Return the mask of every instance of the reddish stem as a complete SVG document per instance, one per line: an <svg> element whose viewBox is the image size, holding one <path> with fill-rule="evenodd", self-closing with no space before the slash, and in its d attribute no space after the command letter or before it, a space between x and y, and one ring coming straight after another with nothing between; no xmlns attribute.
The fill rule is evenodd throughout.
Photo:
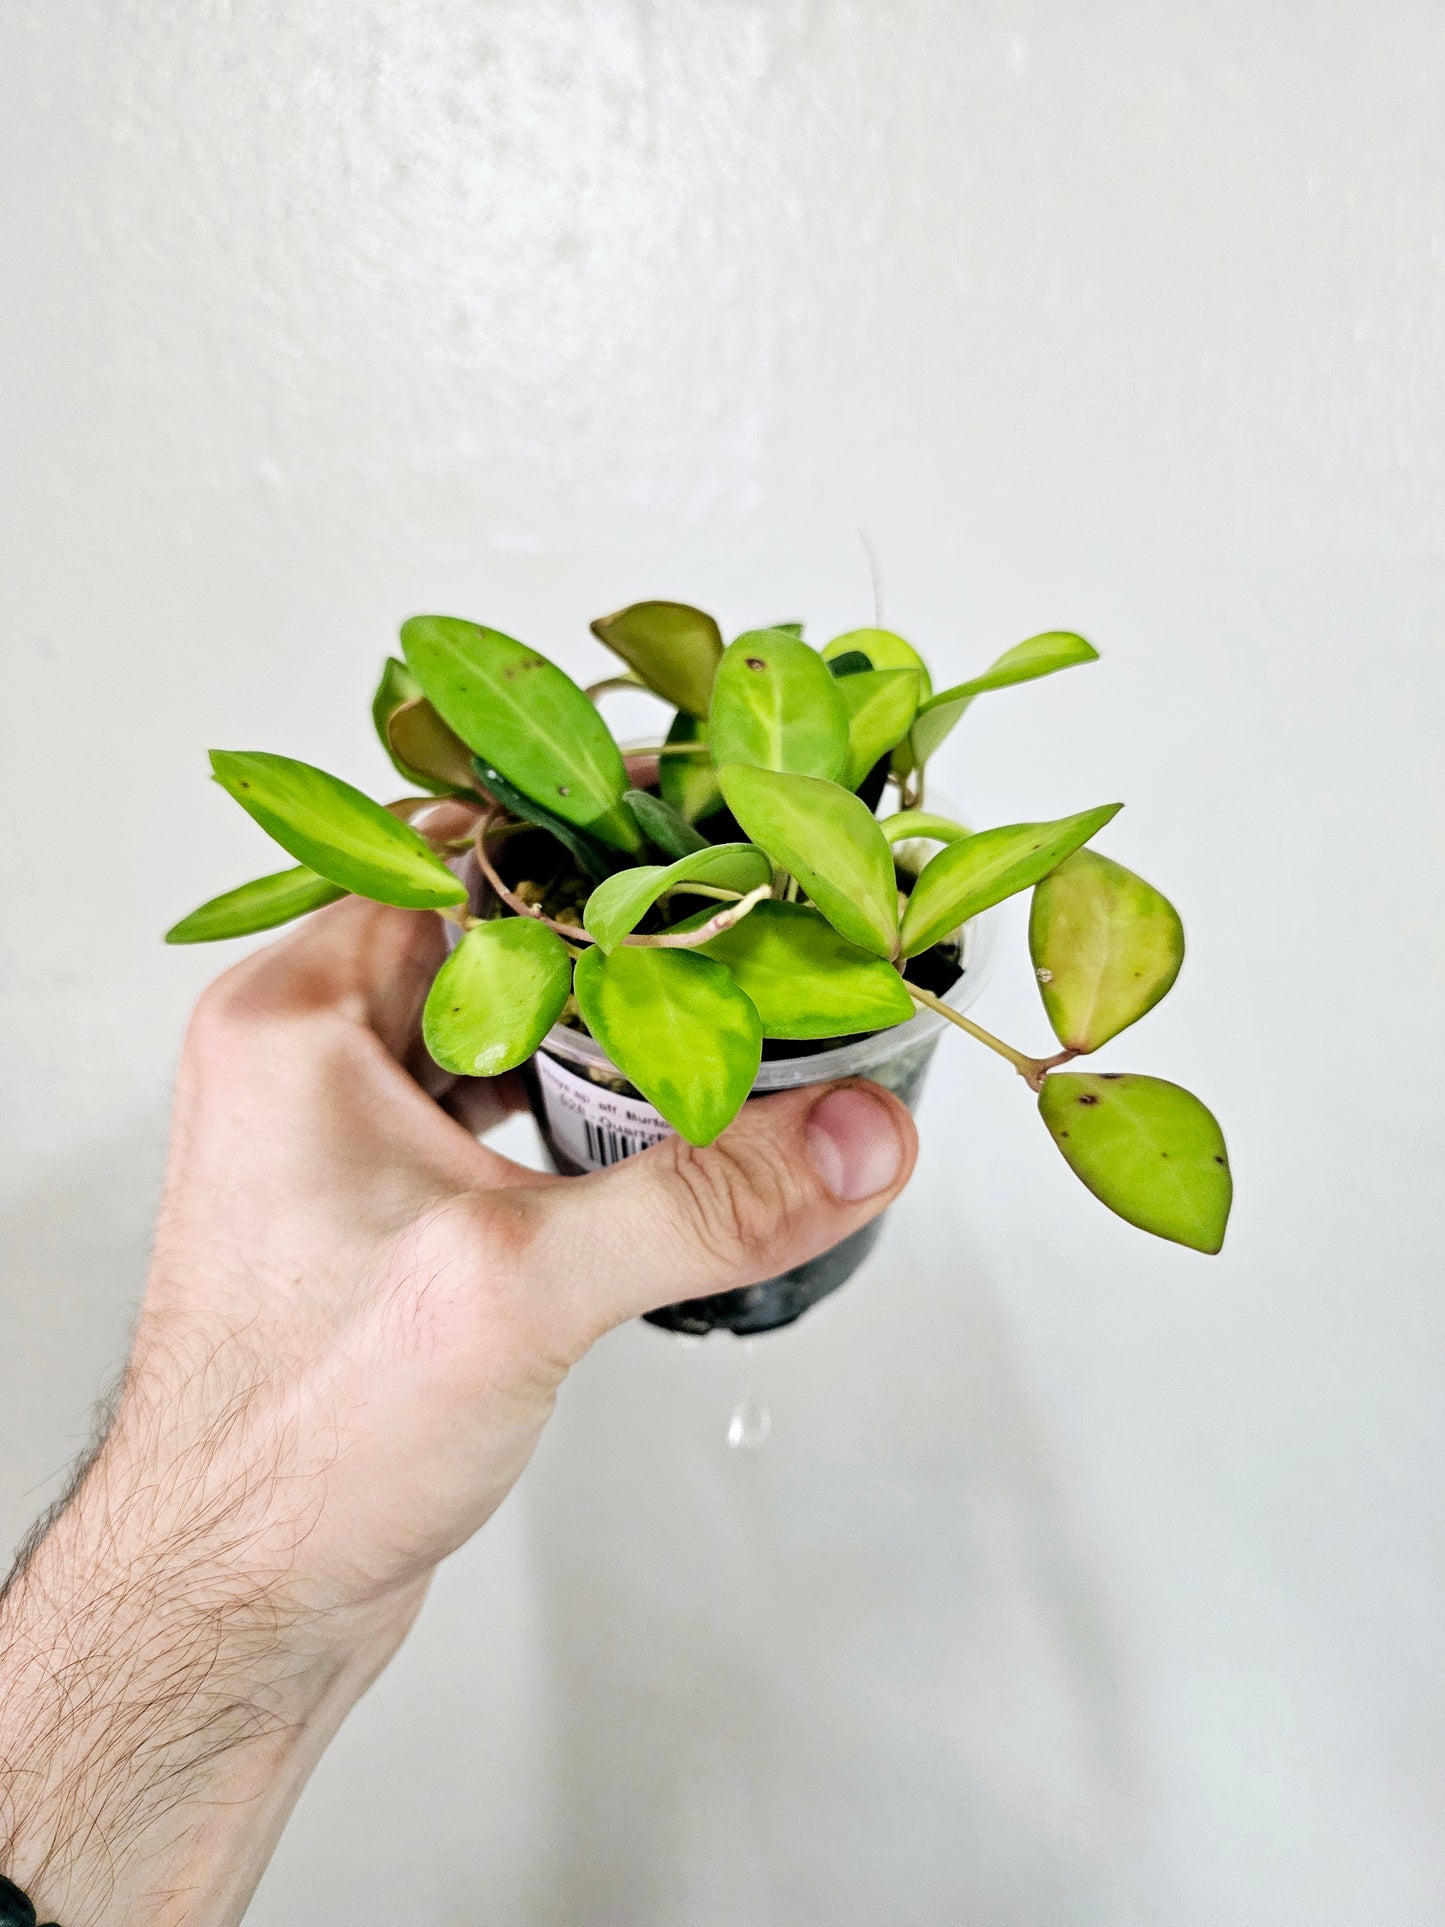
<svg viewBox="0 0 1445 1927"><path fill-rule="evenodd" d="M594 941L585 930L547 917L541 910L527 904L506 885L491 862L486 850L486 838L497 818L497 811L489 808L478 825L475 838L475 849L479 866L488 883L505 904L517 914L541 922L559 935L575 942L588 943Z"/></svg>
<svg viewBox="0 0 1445 1927"><path fill-rule="evenodd" d="M732 927L751 911L758 902L771 896L771 885L763 885L711 917L707 922L690 932L666 933L650 936L628 936L623 942L649 947L686 948L699 946Z"/></svg>
<svg viewBox="0 0 1445 1927"><path fill-rule="evenodd" d="M497 819L497 810L486 811L476 830L475 848L479 866L488 883L505 904L517 914L540 922L560 936L575 943L591 944L596 941L585 929L549 918L539 909L527 904L503 882L486 852L486 838ZM621 940L626 945L640 947L688 948L699 946L732 927L752 910L756 903L771 895L770 886L764 885L723 909L694 931L646 936L631 934Z"/></svg>

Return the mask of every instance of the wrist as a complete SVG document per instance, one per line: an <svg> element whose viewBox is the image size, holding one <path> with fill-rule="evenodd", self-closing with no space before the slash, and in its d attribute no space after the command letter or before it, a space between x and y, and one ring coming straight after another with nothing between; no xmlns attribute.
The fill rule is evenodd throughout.
<svg viewBox="0 0 1445 1927"><path fill-rule="evenodd" d="M219 1506L198 1466L134 1476L109 1443L0 1601L0 1868L27 1889L42 1915L73 1927L237 1922L307 1774L342 1718L395 1651L420 1604L425 1583L345 1609L302 1599L277 1548L275 1521L238 1500Z"/></svg>

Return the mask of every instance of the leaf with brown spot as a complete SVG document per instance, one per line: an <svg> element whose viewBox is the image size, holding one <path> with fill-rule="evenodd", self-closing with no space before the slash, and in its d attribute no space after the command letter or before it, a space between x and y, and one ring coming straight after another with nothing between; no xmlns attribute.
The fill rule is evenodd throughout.
<svg viewBox="0 0 1445 1927"><path fill-rule="evenodd" d="M759 630L742 634L725 652L714 686L707 733L716 767L741 766L831 780L841 777L848 754L848 720L837 682L815 649L783 631Z"/></svg>
<svg viewBox="0 0 1445 1927"><path fill-rule="evenodd" d="M405 622L400 635L409 667L440 716L482 760L495 766L512 786L556 816L629 853L640 853L644 841L622 799L628 783L621 753L594 704L565 672L524 644L493 629L452 617L420 616Z"/></svg>
<svg viewBox="0 0 1445 1927"><path fill-rule="evenodd" d="M1071 1169L1107 1207L1125 1220L1160 1237L1213 1255L1221 1249L1232 1200L1232 1185L1225 1142L1216 1118L1195 1096L1176 1084L1140 1074L1055 1072L1045 1078L1038 1104L1041 1116Z"/></svg>

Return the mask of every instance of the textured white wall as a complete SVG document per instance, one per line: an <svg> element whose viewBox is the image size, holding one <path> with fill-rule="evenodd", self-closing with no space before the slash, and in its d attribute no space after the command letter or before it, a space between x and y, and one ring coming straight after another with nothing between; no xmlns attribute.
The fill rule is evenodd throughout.
<svg viewBox="0 0 1445 1927"><path fill-rule="evenodd" d="M1240 1195L1227 1253L1213 1265L1129 1233L1074 1186L1003 1068L954 1039L934 1071L920 1172L879 1259L838 1299L755 1353L776 1431L760 1455L728 1454L722 1430L747 1369L738 1348L622 1331L579 1370L524 1490L441 1578L419 1632L320 1769L253 1911L262 1927L410 1918L444 1927L955 1927L1436 1927L1445 1914L1440 1194L1442 527L1443 20L1434 0L1148 6L1144 0L668 0L11 0L0 23L4 605L0 1525L13 1538L85 1432L87 1403L116 1363L143 1268L175 1043L189 999L220 958L158 947L172 916L265 863L260 836L203 778L210 743L298 752L385 790L364 703L397 619L421 607L475 614L592 668L585 618L645 593L702 600L732 625L805 614L820 634L870 615L860 524L882 557L888 617L955 678L1042 626L1083 628L1105 663L978 706L942 757L945 784L981 822L1130 799L1106 844L1177 898L1193 945L1179 990L1109 1060L1195 1085L1229 1126ZM1015 916L985 1016L1022 1041L1044 1039Z"/></svg>

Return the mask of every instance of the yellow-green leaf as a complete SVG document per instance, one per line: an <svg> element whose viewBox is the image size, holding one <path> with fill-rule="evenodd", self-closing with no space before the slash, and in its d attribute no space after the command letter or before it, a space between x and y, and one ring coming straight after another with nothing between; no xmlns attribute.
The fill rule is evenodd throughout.
<svg viewBox="0 0 1445 1927"><path fill-rule="evenodd" d="M978 694L1032 680L1066 668L1098 659L1098 651L1081 636L1071 632L1044 632L1006 650L982 675L943 691L921 705L911 732L912 755L916 765L923 765L944 740Z"/></svg>
<svg viewBox="0 0 1445 1927"><path fill-rule="evenodd" d="M703 611L684 604L663 600L642 601L591 623L592 632L639 675L647 686L678 708L700 718L708 714L713 683L724 648L717 622Z"/></svg>
<svg viewBox="0 0 1445 1927"><path fill-rule="evenodd" d="M911 669L871 670L835 679L839 696L847 717L848 739L846 762L841 780L845 788L856 790L880 757L892 749L907 735L918 705L920 682L918 671Z"/></svg>
<svg viewBox="0 0 1445 1927"><path fill-rule="evenodd" d="M516 1067L530 1057L560 1015L570 990L571 964L568 952L555 933L539 922L525 917L510 917L477 925L467 932L441 966L427 999L423 1015L423 1037L436 1063L463 1076L494 1076Z"/></svg>
<svg viewBox="0 0 1445 1927"><path fill-rule="evenodd" d="M857 797L839 785L816 778L736 765L720 771L720 782L728 804L747 835L798 882L837 931L875 956L892 957L898 942L897 890L891 852L875 817Z"/></svg>
<svg viewBox="0 0 1445 1927"><path fill-rule="evenodd" d="M394 767L411 785L438 794L472 790L469 752L425 699L421 687L404 662L388 658L371 705L375 730Z"/></svg>
<svg viewBox="0 0 1445 1927"><path fill-rule="evenodd" d="M886 840L893 846L914 839L923 839L948 844L960 841L972 834L965 826L939 815L927 811L911 809L899 812L881 820L881 827Z"/></svg>
<svg viewBox="0 0 1445 1927"><path fill-rule="evenodd" d="M1131 871L1090 849L1081 849L1058 866L1034 891L1029 926L1030 951L1046 1012L1060 1043L1081 1053L1091 1052L1146 1014L1171 989L1184 956L1184 931L1177 911L1163 895Z"/></svg>
<svg viewBox="0 0 1445 1927"><path fill-rule="evenodd" d="M391 715L405 703L422 698L421 688L405 664L395 658L387 658L372 701L372 717L377 736L393 765L406 780L424 788L429 787L417 772L404 768L398 762L389 742L388 725Z"/></svg>
<svg viewBox="0 0 1445 1927"><path fill-rule="evenodd" d="M859 629L841 634L828 643L821 652L825 660L830 661L855 651L864 655L875 670L914 668L920 676L920 702L926 702L932 694L931 680L927 666L917 651L903 637L885 629L875 627Z"/></svg>
<svg viewBox="0 0 1445 1927"><path fill-rule="evenodd" d="M306 763L270 753L212 751L210 761L217 780L278 843L302 863L344 891L404 907L440 907L464 902L467 890L414 830L348 783Z"/></svg>
<svg viewBox="0 0 1445 1927"><path fill-rule="evenodd" d="M759 1011L765 1038L801 1040L846 1036L892 1027L911 1018L915 1009L896 967L841 937L814 907L766 899L735 925L701 947L701 953L725 964ZM702 912L678 928L694 927L710 913Z"/></svg>
<svg viewBox="0 0 1445 1927"><path fill-rule="evenodd" d="M169 944L185 944L229 939L269 930L341 898L346 892L302 865L259 878L207 901L172 927L164 939Z"/></svg>
<svg viewBox="0 0 1445 1927"><path fill-rule="evenodd" d="M1108 822L1123 805L1110 804L1055 821L1002 826L967 837L940 850L922 870L910 896L903 922L902 947L906 957L918 954L946 936L971 917L1039 881Z"/></svg>
<svg viewBox="0 0 1445 1927"><path fill-rule="evenodd" d="M1039 1110L1058 1148L1081 1181L1109 1208L1126 1221L1161 1237L1213 1255L1221 1249L1232 1200L1232 1182L1224 1139L1216 1119L1194 1095L1171 1082L1136 1074L1055 1072L1045 1077Z"/></svg>
<svg viewBox="0 0 1445 1927"><path fill-rule="evenodd" d="M604 951L611 951L627 936L658 899L690 882L734 890L742 895L769 882L771 867L767 857L750 843L707 846L666 866L645 865L623 869L599 884L589 897L583 915L584 927Z"/></svg>
<svg viewBox="0 0 1445 1927"><path fill-rule="evenodd" d="M512 785L553 814L630 853L642 849L642 838L621 800L628 784L621 754L595 705L571 678L535 650L495 630L448 616L419 616L406 621L400 633L407 663L433 706L478 757L495 766Z"/></svg>
<svg viewBox="0 0 1445 1927"><path fill-rule="evenodd" d="M420 696L393 709L386 723L386 740L394 766L416 784L435 793L471 791L475 788L472 771L472 756L466 744L450 729L427 699Z"/></svg>
<svg viewBox="0 0 1445 1927"><path fill-rule="evenodd" d="M757 1010L721 963L685 950L623 946L609 955L595 946L583 952L575 970L575 995L584 1022L613 1063L689 1142L709 1144L734 1117L751 1090L760 1063L762 1030Z"/></svg>
<svg viewBox="0 0 1445 1927"><path fill-rule="evenodd" d="M725 652L716 677L708 728L713 760L719 770L732 764L832 779L841 775L847 758L848 723L838 691L839 686L816 651L791 635L775 630L756 630L740 636Z"/></svg>

